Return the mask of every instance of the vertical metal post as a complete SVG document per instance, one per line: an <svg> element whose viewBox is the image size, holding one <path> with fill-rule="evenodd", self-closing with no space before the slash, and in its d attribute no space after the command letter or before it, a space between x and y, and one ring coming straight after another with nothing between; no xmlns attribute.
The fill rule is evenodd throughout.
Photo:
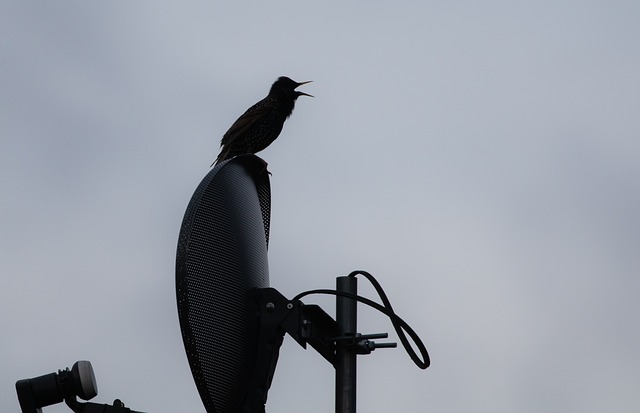
<svg viewBox="0 0 640 413"><path fill-rule="evenodd" d="M345 342L338 342L336 350L336 402L335 413L356 413L356 359L357 355L353 349L345 345ZM346 297L337 296L336 301L336 320L341 329L341 335L346 336L355 336L357 329L357 301ZM337 291L353 294L357 294L357 279L354 277L342 276L337 278Z"/></svg>

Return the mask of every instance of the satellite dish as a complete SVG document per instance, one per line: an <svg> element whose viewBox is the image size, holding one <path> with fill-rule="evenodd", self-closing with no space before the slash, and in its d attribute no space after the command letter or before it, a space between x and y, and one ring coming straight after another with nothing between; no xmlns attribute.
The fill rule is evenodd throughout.
<svg viewBox="0 0 640 413"><path fill-rule="evenodd" d="M179 319L186 353L197 388L207 412L211 413L232 412L237 410L246 394L256 363L258 328L255 299L251 291L269 286L267 253L270 215L270 184L265 162L254 155L242 155L216 165L199 184L186 210L179 235L176 263L176 288Z"/></svg>
<svg viewBox="0 0 640 413"><path fill-rule="evenodd" d="M309 344L336 369L336 412L343 413L355 411L355 378L356 356L371 353L375 348L395 347L395 343L374 343L371 339L386 338L387 333L365 334L356 333L356 300L379 310L389 317L405 348L416 364L423 369L429 366L428 353L418 336L394 311L379 283L365 271L355 271L345 277L338 277L337 290L313 290L300 293L290 300L269 285L267 252L270 220L270 183L265 161L254 155L242 155L216 165L199 184L188 205L179 235L176 263L176 286L178 313L186 353L196 385L206 410L210 413L264 413L269 388L271 384L284 335L288 334L304 347ZM317 293L338 295L335 320L318 306L304 304L299 300L304 296ZM364 275L375 287L382 304L357 295L355 275ZM417 346L423 359L413 350L404 332L408 334Z"/></svg>

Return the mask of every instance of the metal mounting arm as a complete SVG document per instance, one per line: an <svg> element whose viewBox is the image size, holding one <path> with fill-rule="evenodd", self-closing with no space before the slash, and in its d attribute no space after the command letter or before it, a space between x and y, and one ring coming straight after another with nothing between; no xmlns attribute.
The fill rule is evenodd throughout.
<svg viewBox="0 0 640 413"><path fill-rule="evenodd" d="M92 403L93 402L82 403L77 401L75 397L65 399L65 403L69 406L70 409L76 413L144 413L132 410L126 407L122 401L118 399L114 400L113 405Z"/></svg>
<svg viewBox="0 0 640 413"><path fill-rule="evenodd" d="M337 322L317 305L306 305L298 300L289 300L273 288L262 288L254 290L256 316L259 321L259 329L255 367L248 389L238 411L244 413L264 412L268 391L271 385L284 335L288 334L305 349L308 343L336 369L336 413L355 413L356 356L370 353L377 348L396 347L396 343L376 343L370 340L389 337L387 333L368 334L364 335L356 332L356 300L346 297L337 296ZM338 277L338 291L356 295L355 277Z"/></svg>
<svg viewBox="0 0 640 413"><path fill-rule="evenodd" d="M262 412L267 399L267 393L273 378L281 346L286 332L304 348L309 344L328 361L333 365L335 364L335 345L329 338L339 335L337 323L317 305L305 305L300 300L290 301L276 290L272 288L255 289L256 310L259 320L258 349L255 364L255 369L245 397L239 411L249 413Z"/></svg>

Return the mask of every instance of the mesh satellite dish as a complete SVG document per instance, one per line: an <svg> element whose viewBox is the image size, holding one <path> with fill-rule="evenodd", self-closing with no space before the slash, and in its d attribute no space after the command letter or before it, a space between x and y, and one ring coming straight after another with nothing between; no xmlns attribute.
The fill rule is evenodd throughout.
<svg viewBox="0 0 640 413"><path fill-rule="evenodd" d="M371 339L386 338L386 333L362 335L356 331L356 303L361 302L377 309L389 317L405 349L420 368L428 368L429 358L426 349L417 335L393 310L385 293L374 277L363 271L355 271L347 276L337 277L337 290L313 290L304 292L289 300L269 285L267 252L270 220L270 182L265 162L254 155L242 155L216 165L199 184L187 207L179 235L176 264L176 287L178 312L184 345L196 386L208 413L264 413L267 394L275 371L280 347L286 332L304 348L308 343L336 369L336 413L355 413L356 356L371 353L375 348L395 347L395 343L374 343ZM336 321L317 305L306 305L299 300L304 296L318 293L336 295ZM382 305L357 295L356 275L363 275L372 283L382 301ZM412 349L404 332L408 333L421 352L421 357Z"/></svg>
<svg viewBox="0 0 640 413"><path fill-rule="evenodd" d="M253 289L269 287L267 251L269 232L270 206L270 182L264 161L253 155L243 155L217 165L203 179L193 195L185 213L178 241L176 265L176 287L179 319L186 353L199 394L208 412L235 412L245 397L255 369L258 335Z"/></svg>

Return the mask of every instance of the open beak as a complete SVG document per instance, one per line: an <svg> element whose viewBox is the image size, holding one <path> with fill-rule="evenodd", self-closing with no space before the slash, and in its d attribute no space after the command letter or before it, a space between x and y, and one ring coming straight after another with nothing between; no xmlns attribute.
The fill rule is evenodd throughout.
<svg viewBox="0 0 640 413"><path fill-rule="evenodd" d="M297 91L295 92L299 95L302 95L310 97L314 97L314 96L303 92ZM303 82L299 82L296 87L296 88L305 84L311 83L313 81L305 81Z"/></svg>

